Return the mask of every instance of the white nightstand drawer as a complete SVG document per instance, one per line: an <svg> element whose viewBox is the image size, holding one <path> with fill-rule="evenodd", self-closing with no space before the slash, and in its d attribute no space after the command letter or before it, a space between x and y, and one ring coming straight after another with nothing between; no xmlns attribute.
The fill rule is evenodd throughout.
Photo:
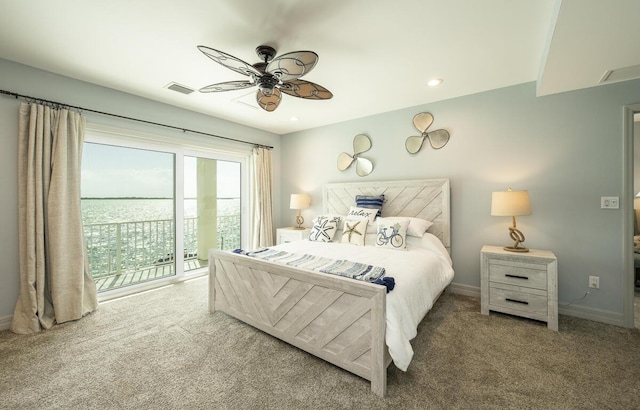
<svg viewBox="0 0 640 410"><path fill-rule="evenodd" d="M546 265L522 263L511 261L507 262L495 259L490 261L490 281L545 290L547 289L547 278Z"/></svg>
<svg viewBox="0 0 640 410"><path fill-rule="evenodd" d="M521 312L525 312L546 318L547 312L548 297L546 291L541 291L533 289L524 289L520 287L503 284L491 285L489 291L489 301L490 305L503 308L505 313L516 313L509 310Z"/></svg>

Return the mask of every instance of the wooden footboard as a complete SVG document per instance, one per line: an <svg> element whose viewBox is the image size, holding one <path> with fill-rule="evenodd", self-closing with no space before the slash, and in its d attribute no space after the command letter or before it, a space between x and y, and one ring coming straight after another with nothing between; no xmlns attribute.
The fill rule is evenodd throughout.
<svg viewBox="0 0 640 410"><path fill-rule="evenodd" d="M386 393L387 366L390 362L385 343L386 288L382 286L273 263L241 255L210 249L209 258L209 307L211 312L220 310L240 320L331 363L370 381L372 391L383 398Z"/></svg>

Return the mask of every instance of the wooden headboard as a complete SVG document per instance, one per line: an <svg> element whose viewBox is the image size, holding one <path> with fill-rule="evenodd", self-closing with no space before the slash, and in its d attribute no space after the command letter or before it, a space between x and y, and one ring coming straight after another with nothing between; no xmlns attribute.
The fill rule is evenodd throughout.
<svg viewBox="0 0 640 410"><path fill-rule="evenodd" d="M425 179L423 180L381 181L325 184L323 191L323 213L330 214L347 215L350 206L355 206L355 195L385 195L385 200L382 210L382 217L402 216L423 218L435 223L428 231L440 239L449 252L450 250L450 187L448 179Z"/></svg>

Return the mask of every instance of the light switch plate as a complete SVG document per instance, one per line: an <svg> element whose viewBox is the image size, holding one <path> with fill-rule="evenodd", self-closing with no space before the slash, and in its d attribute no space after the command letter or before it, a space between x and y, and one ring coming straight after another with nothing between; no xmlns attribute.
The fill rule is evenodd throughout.
<svg viewBox="0 0 640 410"><path fill-rule="evenodd" d="M619 209L619 197L601 197L601 209Z"/></svg>

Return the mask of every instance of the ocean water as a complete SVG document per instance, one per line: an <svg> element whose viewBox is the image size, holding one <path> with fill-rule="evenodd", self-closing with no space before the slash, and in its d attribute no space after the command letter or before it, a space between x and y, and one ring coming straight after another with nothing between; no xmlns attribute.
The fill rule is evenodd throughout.
<svg viewBox="0 0 640 410"><path fill-rule="evenodd" d="M138 199L120 198L107 199L97 198L83 198L81 201L83 221L84 225L91 224L114 223L127 222L172 219L174 214L173 199L152 199L142 198ZM218 216L240 215L240 198L218 198ZM184 209L185 218L197 218L197 204L196 199L186 199Z"/></svg>
<svg viewBox="0 0 640 410"><path fill-rule="evenodd" d="M172 262L175 248L175 231L173 199L128 199L124 198L106 199L95 199L89 198L81 200L85 238L91 271L94 278L135 271L151 266L167 262ZM240 247L240 198L218 198L217 229L217 241L219 249L234 249ZM184 241L184 258L196 258L198 243L197 204L195 199L186 199L185 204Z"/></svg>

